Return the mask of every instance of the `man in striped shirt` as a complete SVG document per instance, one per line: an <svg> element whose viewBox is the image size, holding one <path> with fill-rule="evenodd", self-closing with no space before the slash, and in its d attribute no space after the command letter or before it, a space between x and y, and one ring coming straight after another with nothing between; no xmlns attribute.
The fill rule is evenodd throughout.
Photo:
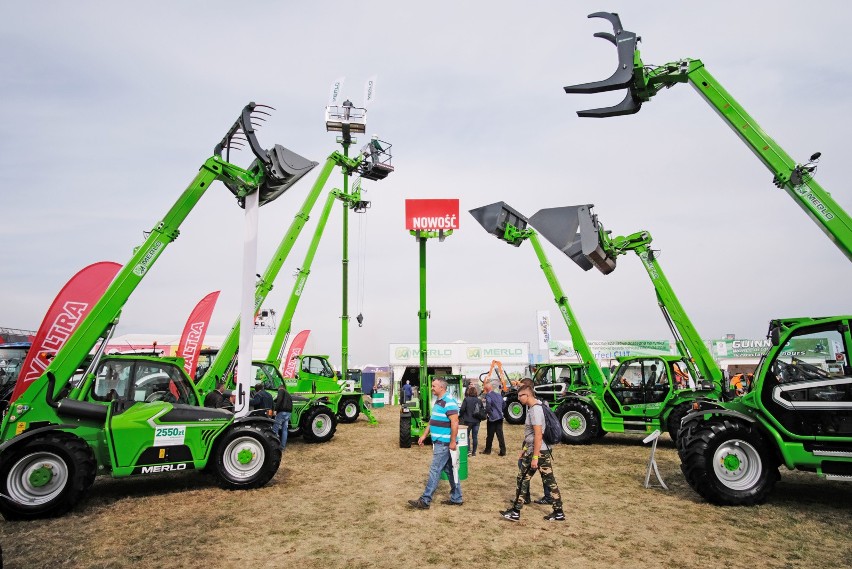
<svg viewBox="0 0 852 569"><path fill-rule="evenodd" d="M437 398L433 405L429 423L423 433L418 440L418 445L423 446L425 438L431 434L433 445L433 457L429 471L429 475L424 492L418 500L409 500L407 504L416 509L429 509L433 494L437 488L442 470L446 472L450 486L450 500L442 500L441 504L459 506L463 504L460 481L456 479L450 451L457 451L457 441L459 404L447 391L447 382L442 378L435 378L432 382L432 392Z"/></svg>

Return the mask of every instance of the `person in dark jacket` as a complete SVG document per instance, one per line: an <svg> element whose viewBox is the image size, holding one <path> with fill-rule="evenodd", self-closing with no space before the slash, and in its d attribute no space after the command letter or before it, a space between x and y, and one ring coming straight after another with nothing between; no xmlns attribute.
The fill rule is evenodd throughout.
<svg viewBox="0 0 852 569"><path fill-rule="evenodd" d="M478 403L481 407L483 404L477 396L477 390L474 385L470 385L465 393L465 397L461 405L459 413L460 419L464 425L468 427L468 445L469 456L475 456L477 451L478 433L481 420L475 417L474 412Z"/></svg>
<svg viewBox="0 0 852 569"><path fill-rule="evenodd" d="M263 383L257 383L254 395L251 397L250 402L251 407L256 410L260 409L269 410L273 409L274 404L272 396L264 388Z"/></svg>
<svg viewBox="0 0 852 569"><path fill-rule="evenodd" d="M273 430L280 439L280 447L282 452L285 450L288 434L289 423L293 407L292 397L287 390L285 384L278 388L278 393L273 405L275 413L275 420Z"/></svg>
<svg viewBox="0 0 852 569"><path fill-rule="evenodd" d="M204 407L217 408L217 409L222 408L232 410L233 408L232 402L228 398L224 396L225 383L220 381L216 383L216 388L206 395L204 402Z"/></svg>
<svg viewBox="0 0 852 569"><path fill-rule="evenodd" d="M489 380L483 386L485 397L487 413L487 431L485 447L483 454L490 454L491 452L494 435L497 435L499 446L499 456L506 456L506 448L503 431L503 423L504 419L503 408L503 399L499 392L494 391L493 386Z"/></svg>

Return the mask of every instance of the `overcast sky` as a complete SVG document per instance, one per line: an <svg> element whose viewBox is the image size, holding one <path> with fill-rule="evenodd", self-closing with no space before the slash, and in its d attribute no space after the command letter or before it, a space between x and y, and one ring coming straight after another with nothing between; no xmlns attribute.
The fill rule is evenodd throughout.
<svg viewBox="0 0 852 569"><path fill-rule="evenodd" d="M536 352L535 310L550 309L557 339L569 338L530 245L513 248L486 234L466 211L502 199L528 216L545 207L590 203L614 235L650 230L664 271L702 337L764 337L769 318L852 313L848 302L852 270L847 259L785 193L773 187L769 172L689 85L660 93L635 116L600 120L577 118L575 111L616 103L622 94L565 95L562 86L606 78L615 70L615 48L591 34L610 30L606 21L585 18L597 10L619 11L625 28L639 34L645 64L660 64L686 57L698 58L774 139L799 162L821 150L818 180L847 211L852 211L852 193L841 167L849 157L852 68L847 39L852 6L847 2L756 1L676 2L321 2L9 2L0 3L0 163L2 263L0 326L36 329L59 288L80 268L103 259L123 263L179 196L246 103L253 100L278 108L259 136L265 147L277 142L320 163L338 147L322 116L332 81L345 75L344 95L360 104L366 78L378 75L377 98L369 111L367 130L392 143L396 171L384 181L363 183L373 207L360 220L366 246L358 253L359 217L351 218L351 314L364 313L364 328L351 321L351 365L388 362L388 343L418 341L418 261L416 241L404 229L405 198L460 198L462 228L442 243L427 243L429 338L435 342L530 342ZM169 247L126 305L119 333L179 334L193 305L211 290L222 290L210 333L225 334L239 313L243 215L228 190L216 183L183 224L180 238ZM636 256L622 257L614 274L584 273L548 243L546 250L588 339L669 339L649 280ZM292 328L313 330L309 348L340 361L341 267L341 215L338 207L331 219ZM261 211L258 273L262 272L314 180L317 170ZM282 311L314 227L309 222L265 306ZM252 157L237 155L233 161L246 166ZM343 184L336 172L327 189ZM358 283L359 264L366 269L364 283Z"/></svg>

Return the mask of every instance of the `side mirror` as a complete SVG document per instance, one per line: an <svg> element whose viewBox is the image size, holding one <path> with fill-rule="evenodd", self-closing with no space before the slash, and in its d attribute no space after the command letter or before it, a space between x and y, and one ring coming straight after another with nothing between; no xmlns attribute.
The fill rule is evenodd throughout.
<svg viewBox="0 0 852 569"><path fill-rule="evenodd" d="M778 346L780 343L780 326L775 325L771 327L769 333L769 337L773 346Z"/></svg>

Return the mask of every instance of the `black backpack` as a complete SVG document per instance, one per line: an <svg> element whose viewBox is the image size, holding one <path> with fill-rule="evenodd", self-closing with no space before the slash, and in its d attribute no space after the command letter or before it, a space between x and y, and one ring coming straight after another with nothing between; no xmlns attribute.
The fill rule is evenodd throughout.
<svg viewBox="0 0 852 569"><path fill-rule="evenodd" d="M545 422L545 427L542 436L544 442L550 447L561 443L562 439L562 427L560 422L553 411L548 406L543 403L539 403L543 411Z"/></svg>
<svg viewBox="0 0 852 569"><path fill-rule="evenodd" d="M487 417L487 412L481 400L478 397L475 401L473 408L472 416L479 421L485 420Z"/></svg>

